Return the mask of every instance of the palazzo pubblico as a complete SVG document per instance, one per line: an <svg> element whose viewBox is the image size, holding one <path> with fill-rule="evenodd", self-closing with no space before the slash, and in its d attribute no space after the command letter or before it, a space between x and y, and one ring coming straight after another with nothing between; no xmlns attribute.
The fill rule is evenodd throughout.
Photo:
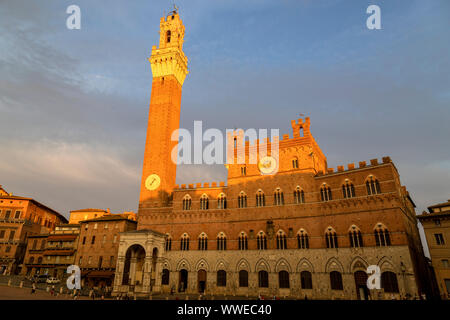
<svg viewBox="0 0 450 320"><path fill-rule="evenodd" d="M227 164L228 173L227 182L175 185L176 166L171 159L171 151L178 143L171 140L172 131L179 129L182 86L188 72L187 59L183 52L184 26L177 11L161 18L159 47L153 46L150 60L153 78L139 205L137 230L121 233L113 294L132 293L139 296L175 291L190 294L202 293L216 295L255 296L264 295L314 299L382 299L422 294L425 283L426 265L418 230L414 204L400 178L396 167L389 157L329 168L325 156L311 134L309 117L291 121L292 135L283 135L279 141L278 160L269 154L263 157L258 152L258 147L265 144L270 151L270 141L243 142L246 159L245 164ZM381 270L381 289L369 290L366 285L368 275L366 271L369 265L378 265ZM261 174L274 163L277 168L277 174ZM247 160L250 153L258 155L258 162L252 165ZM234 132L231 138L243 143L242 132Z"/></svg>

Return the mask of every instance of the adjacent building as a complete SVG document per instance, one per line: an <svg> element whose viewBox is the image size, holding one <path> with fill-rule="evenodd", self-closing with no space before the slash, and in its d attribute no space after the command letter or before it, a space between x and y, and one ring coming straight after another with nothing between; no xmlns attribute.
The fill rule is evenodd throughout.
<svg viewBox="0 0 450 320"><path fill-rule="evenodd" d="M67 219L58 212L31 198L13 195L0 186L0 274L19 274L23 266L22 264L25 254L27 241L30 236L51 232L57 226L63 223L67 223Z"/></svg>
<svg viewBox="0 0 450 320"><path fill-rule="evenodd" d="M444 299L450 299L450 199L447 202L434 205L428 207L428 212L424 212L418 217L424 229L431 259L431 263L435 273L436 279L441 296Z"/></svg>
<svg viewBox="0 0 450 320"><path fill-rule="evenodd" d="M82 285L85 287L112 287L116 268L116 263L121 233L129 231L136 230L137 222L133 219L133 215L125 214L115 214L105 215L98 218L80 221L80 231L75 262L81 269L82 273Z"/></svg>
<svg viewBox="0 0 450 320"><path fill-rule="evenodd" d="M88 208L87 209L83 209L75 210L70 211L70 215L69 222L71 224L77 224L83 221L98 218L105 216L110 216L111 214L110 210L109 208L105 210L104 209ZM121 214L126 216L131 220L137 220L136 215L134 212L125 212Z"/></svg>
<svg viewBox="0 0 450 320"><path fill-rule="evenodd" d="M28 276L32 276L38 274L46 274L64 280L67 276L66 271L68 266L74 264L80 226L79 224L65 224L56 227L55 230L47 234L36 235L29 237L27 249L24 261L24 267L22 273Z"/></svg>

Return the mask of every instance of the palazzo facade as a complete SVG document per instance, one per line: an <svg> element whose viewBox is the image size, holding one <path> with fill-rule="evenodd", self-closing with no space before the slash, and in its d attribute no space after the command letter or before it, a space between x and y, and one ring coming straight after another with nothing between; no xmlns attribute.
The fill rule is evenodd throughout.
<svg viewBox="0 0 450 320"><path fill-rule="evenodd" d="M226 165L228 172L227 182L175 185L176 164L171 161L171 152L176 143L171 140L172 132L179 128L182 85L187 74L187 59L182 51L184 27L177 11L161 18L159 47L154 46L150 60L153 78L140 198L137 231L121 233L113 294L129 294L147 296L153 293L176 292L242 296L273 295L295 298L322 299L388 299L419 295L426 292L427 286L423 271L426 265L418 230L414 203L403 185L396 167L389 157L339 166L336 170L328 167L326 158L310 132L310 118L291 120L292 136L285 135L279 140L278 148L271 150L275 140L247 141L242 131L237 130L228 136L232 161ZM368 265L378 265L381 270L381 289L367 290L367 269ZM255 164L250 160L254 155L257 160Z"/></svg>

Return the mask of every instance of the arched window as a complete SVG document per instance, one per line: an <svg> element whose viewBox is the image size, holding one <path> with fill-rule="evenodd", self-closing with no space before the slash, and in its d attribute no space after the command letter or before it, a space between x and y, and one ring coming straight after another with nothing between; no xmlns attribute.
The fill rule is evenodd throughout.
<svg viewBox="0 0 450 320"><path fill-rule="evenodd" d="M312 289L312 277L311 272L307 271L303 271L300 273L301 281L301 288L304 289Z"/></svg>
<svg viewBox="0 0 450 320"><path fill-rule="evenodd" d="M239 287L248 287L248 272L245 270L240 270L239 273Z"/></svg>
<svg viewBox="0 0 450 320"><path fill-rule="evenodd" d="M217 286L220 287L225 287L226 285L226 271L222 270L219 270L217 273Z"/></svg>
<svg viewBox="0 0 450 320"><path fill-rule="evenodd" d="M167 251L171 251L172 241L172 239L170 235L168 234L166 234L165 243L165 250Z"/></svg>
<svg viewBox="0 0 450 320"><path fill-rule="evenodd" d="M256 194L256 205L257 207L261 207L265 206L265 196L262 190L258 190L258 192Z"/></svg>
<svg viewBox="0 0 450 320"><path fill-rule="evenodd" d="M330 272L330 281L331 289L334 290L343 290L343 286L342 277L341 273L337 271L334 271Z"/></svg>
<svg viewBox="0 0 450 320"><path fill-rule="evenodd" d="M241 175L244 176L246 175L246 166L242 166L241 169Z"/></svg>
<svg viewBox="0 0 450 320"><path fill-rule="evenodd" d="M34 257L30 257L29 262L29 264L33 264L34 260Z"/></svg>
<svg viewBox="0 0 450 320"><path fill-rule="evenodd" d="M181 238L180 245L180 250L184 251L188 251L189 249L189 237L187 233L184 233Z"/></svg>
<svg viewBox="0 0 450 320"><path fill-rule="evenodd" d="M262 270L258 272L258 286L261 288L268 288L269 284L268 273L267 271Z"/></svg>
<svg viewBox="0 0 450 320"><path fill-rule="evenodd" d="M280 206L278 205L284 205L284 195L280 188L277 188L274 193L274 205Z"/></svg>
<svg viewBox="0 0 450 320"><path fill-rule="evenodd" d="M258 250L267 250L267 239L265 234L261 230L257 236L257 246Z"/></svg>
<svg viewBox="0 0 450 320"><path fill-rule="evenodd" d="M374 231L376 246L389 246L391 245L390 234L388 230L383 224L379 223L376 227Z"/></svg>
<svg viewBox="0 0 450 320"><path fill-rule="evenodd" d="M208 245L207 239L207 235L203 232L199 235L198 242L198 250L207 250L207 243Z"/></svg>
<svg viewBox="0 0 450 320"><path fill-rule="evenodd" d="M241 191L238 197L238 207L241 208L246 208L247 206L247 195L242 191Z"/></svg>
<svg viewBox="0 0 450 320"><path fill-rule="evenodd" d="M239 236L239 250L248 250L248 240L247 235L243 232L241 232Z"/></svg>
<svg viewBox="0 0 450 320"><path fill-rule="evenodd" d="M304 192L298 185L294 191L294 200L296 204L306 203L305 202Z"/></svg>
<svg viewBox="0 0 450 320"><path fill-rule="evenodd" d="M170 43L171 39L171 32L169 29L166 33L166 42L169 43Z"/></svg>
<svg viewBox="0 0 450 320"><path fill-rule="evenodd" d="M350 198L355 197L355 189L353 183L351 183L347 178L342 186L343 197L346 198Z"/></svg>
<svg viewBox="0 0 450 320"><path fill-rule="evenodd" d="M222 232L220 232L217 237L217 250L226 250L226 237L224 233Z"/></svg>
<svg viewBox="0 0 450 320"><path fill-rule="evenodd" d="M392 272L388 271L386 271L381 274L381 286L384 290L384 292L389 293L399 293L399 289L396 274Z"/></svg>
<svg viewBox="0 0 450 320"><path fill-rule="evenodd" d="M300 249L309 249L309 239L308 235L304 229L302 229L297 233L298 247Z"/></svg>
<svg viewBox="0 0 450 320"><path fill-rule="evenodd" d="M279 283L279 288L288 288L290 287L289 278L289 274L288 272L283 270L278 273Z"/></svg>
<svg viewBox="0 0 450 320"><path fill-rule="evenodd" d="M277 249L284 250L282 249L287 249L287 238L285 232L281 230L280 229L277 233L276 237Z"/></svg>
<svg viewBox="0 0 450 320"><path fill-rule="evenodd" d="M328 201L332 200L332 196L331 189L329 186L324 183L321 188L320 190L321 196L321 201Z"/></svg>
<svg viewBox="0 0 450 320"><path fill-rule="evenodd" d="M224 193L221 193L218 198L218 209L225 209L227 208L227 204L226 197Z"/></svg>
<svg viewBox="0 0 450 320"><path fill-rule="evenodd" d="M298 159L299 158L295 157L292 159L292 165L293 169L297 169L299 168Z"/></svg>
<svg viewBox="0 0 450 320"><path fill-rule="evenodd" d="M38 257L37 262L38 264L42 264L42 257Z"/></svg>
<svg viewBox="0 0 450 320"><path fill-rule="evenodd" d="M363 241L361 232L358 227L357 227L354 225L350 228L349 233L350 247L354 248L358 248L363 247Z"/></svg>
<svg viewBox="0 0 450 320"><path fill-rule="evenodd" d="M162 279L161 284L163 285L167 285L169 284L170 272L168 269L163 269L162 272Z"/></svg>
<svg viewBox="0 0 450 320"><path fill-rule="evenodd" d="M207 195L205 194L203 194L200 199L200 208L201 210L205 210L209 209L209 200Z"/></svg>
<svg viewBox="0 0 450 320"><path fill-rule="evenodd" d="M185 195L182 201L183 207L182 205L183 210L191 210L192 200L190 196L191 195Z"/></svg>
<svg viewBox="0 0 450 320"><path fill-rule="evenodd" d="M366 183L367 195L373 195L381 193L380 185L377 179L376 179L371 175L367 178Z"/></svg>
<svg viewBox="0 0 450 320"><path fill-rule="evenodd" d="M338 248L338 243L336 231L331 227L328 227L328 228L325 234L327 248Z"/></svg>

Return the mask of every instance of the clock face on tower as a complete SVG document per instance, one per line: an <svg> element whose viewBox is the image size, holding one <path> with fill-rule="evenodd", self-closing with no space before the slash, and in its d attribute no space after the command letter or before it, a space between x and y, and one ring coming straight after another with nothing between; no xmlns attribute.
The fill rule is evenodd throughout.
<svg viewBox="0 0 450 320"><path fill-rule="evenodd" d="M261 159L258 164L258 168L262 174L271 174L276 169L277 165L276 159L270 156L266 156Z"/></svg>
<svg viewBox="0 0 450 320"><path fill-rule="evenodd" d="M160 177L156 174L152 174L148 176L145 182L145 186L148 190L153 191L151 190L156 190L159 186L161 182L161 181Z"/></svg>

